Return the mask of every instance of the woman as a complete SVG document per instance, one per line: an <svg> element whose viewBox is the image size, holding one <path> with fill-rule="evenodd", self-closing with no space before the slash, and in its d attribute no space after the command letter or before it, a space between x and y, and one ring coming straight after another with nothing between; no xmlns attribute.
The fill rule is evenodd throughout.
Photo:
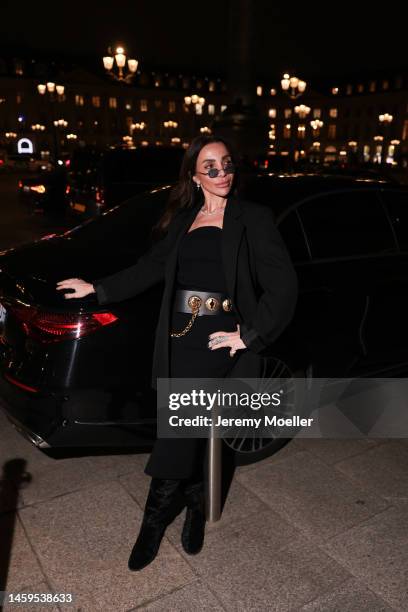
<svg viewBox="0 0 408 612"><path fill-rule="evenodd" d="M272 213L268 207L231 196L235 167L230 147L222 137L202 135L194 139L184 156L178 184L173 190L166 210L158 225L167 234L132 266L109 276L89 282L81 279L66 279L57 283L57 289L74 289L65 298L81 298L95 291L99 304L122 300L135 295L164 279L165 285L156 333L153 361L152 386L157 389L157 377L258 377L262 363L260 353L280 335L293 316L297 295L297 279L287 251L274 224ZM157 438L144 472L152 477L140 531L128 562L129 570L140 570L155 558L166 528L186 504L187 510L182 535L183 549L190 554L197 554L203 545L205 522L203 475L205 439Z"/></svg>

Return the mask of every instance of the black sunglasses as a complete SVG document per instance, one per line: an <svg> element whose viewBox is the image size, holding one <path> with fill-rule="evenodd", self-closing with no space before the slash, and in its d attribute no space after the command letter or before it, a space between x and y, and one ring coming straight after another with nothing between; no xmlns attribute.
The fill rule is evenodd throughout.
<svg viewBox="0 0 408 612"><path fill-rule="evenodd" d="M223 167L223 168L225 175L229 174L234 173L236 168L234 163L230 162ZM215 178L219 175L220 171L219 169L215 168L210 168L208 172L207 173L199 172L200 174L207 175L211 178Z"/></svg>

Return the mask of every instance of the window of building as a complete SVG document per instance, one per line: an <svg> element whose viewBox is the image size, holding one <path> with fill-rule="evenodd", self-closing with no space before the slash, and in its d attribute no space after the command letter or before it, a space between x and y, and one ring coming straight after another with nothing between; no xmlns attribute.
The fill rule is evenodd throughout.
<svg viewBox="0 0 408 612"><path fill-rule="evenodd" d="M402 138L403 142L404 141L408 140L408 119L405 119L403 123Z"/></svg>
<svg viewBox="0 0 408 612"><path fill-rule="evenodd" d="M145 99L141 99L140 102L140 109L143 113L144 112L148 111L148 101Z"/></svg>
<svg viewBox="0 0 408 612"><path fill-rule="evenodd" d="M160 108L162 105L162 100L160 99L155 99L154 104L155 108Z"/></svg>
<svg viewBox="0 0 408 612"><path fill-rule="evenodd" d="M22 102L23 97L21 93L17 93L16 96L16 102L17 104L21 104Z"/></svg>
<svg viewBox="0 0 408 612"><path fill-rule="evenodd" d="M24 74L24 66L22 61L20 60L15 60L14 65L14 70L16 75L21 76Z"/></svg>
<svg viewBox="0 0 408 612"><path fill-rule="evenodd" d="M271 108L268 110L268 114L269 118L276 118L277 114L277 109L275 108Z"/></svg>
<svg viewBox="0 0 408 612"><path fill-rule="evenodd" d="M314 109L313 110L313 118L320 118L321 116L321 110L320 108L316 108Z"/></svg>
<svg viewBox="0 0 408 612"><path fill-rule="evenodd" d="M353 91L353 87L352 84L347 84L346 89L346 95L351 95Z"/></svg>
<svg viewBox="0 0 408 612"><path fill-rule="evenodd" d="M196 82L196 88L198 89L202 89L203 87L203 83L202 79L197 79Z"/></svg>
<svg viewBox="0 0 408 612"><path fill-rule="evenodd" d="M292 115L292 109L288 108L285 108L284 111L284 117L286 118L290 118Z"/></svg>
<svg viewBox="0 0 408 612"><path fill-rule="evenodd" d="M75 105L78 106L84 106L84 96L79 94L76 94L75 97Z"/></svg>
<svg viewBox="0 0 408 612"><path fill-rule="evenodd" d="M337 118L338 116L338 109L336 108L330 108L329 111L329 117L333 118Z"/></svg>
<svg viewBox="0 0 408 612"><path fill-rule="evenodd" d="M216 85L214 80L210 80L208 84L208 89L210 92L214 92L216 89Z"/></svg>
<svg viewBox="0 0 408 612"><path fill-rule="evenodd" d="M186 77L183 77L182 82L182 88L185 89L189 88L190 86L190 79Z"/></svg>
<svg viewBox="0 0 408 612"><path fill-rule="evenodd" d="M226 111L227 105L221 105L220 112L221 110L221 114L225 109Z"/></svg>
<svg viewBox="0 0 408 612"><path fill-rule="evenodd" d="M117 107L117 98L115 97L109 97L108 102L108 104L109 108L114 109L118 108Z"/></svg>
<svg viewBox="0 0 408 612"><path fill-rule="evenodd" d="M402 88L403 84L403 79L401 75L397 75L395 78L395 88L399 89Z"/></svg>
<svg viewBox="0 0 408 612"><path fill-rule="evenodd" d="M283 138L288 139L291 137L291 125L289 124L285 124L283 128Z"/></svg>
<svg viewBox="0 0 408 612"><path fill-rule="evenodd" d="M388 90L389 88L389 81L386 79L382 81L382 89L384 90Z"/></svg>
<svg viewBox="0 0 408 612"><path fill-rule="evenodd" d="M263 90L262 86L259 86L259 84L256 88L256 92L257 96L262 96L263 92Z"/></svg>
<svg viewBox="0 0 408 612"><path fill-rule="evenodd" d="M169 77L168 81L168 85L171 87L176 87L177 85L177 79L174 77Z"/></svg>
<svg viewBox="0 0 408 612"><path fill-rule="evenodd" d="M376 90L376 80L375 82L374 80L370 82L369 87L369 91L371 92L375 92Z"/></svg>
<svg viewBox="0 0 408 612"><path fill-rule="evenodd" d="M91 101L93 106L96 108L100 108L101 104L101 100L100 96L92 96L92 97Z"/></svg>
<svg viewBox="0 0 408 612"><path fill-rule="evenodd" d="M125 109L129 111L132 109L132 105L131 101L127 100L125 104Z"/></svg>
<svg viewBox="0 0 408 612"><path fill-rule="evenodd" d="M214 115L215 113L215 105L213 104L209 104L208 107L208 114L210 115Z"/></svg>
<svg viewBox="0 0 408 612"><path fill-rule="evenodd" d="M328 128L328 138L333 140L334 139L336 138L336 124L330 124Z"/></svg>
<svg viewBox="0 0 408 612"><path fill-rule="evenodd" d="M357 91L358 93L362 93L364 90L364 85L361 83L360 82L357 86Z"/></svg>
<svg viewBox="0 0 408 612"><path fill-rule="evenodd" d="M168 109L170 113L175 113L176 111L176 102L174 100L170 100L168 104Z"/></svg>

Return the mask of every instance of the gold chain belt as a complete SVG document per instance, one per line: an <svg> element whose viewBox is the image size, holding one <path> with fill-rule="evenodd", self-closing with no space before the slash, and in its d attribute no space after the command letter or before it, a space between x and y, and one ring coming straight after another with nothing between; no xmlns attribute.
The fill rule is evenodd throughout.
<svg viewBox="0 0 408 612"><path fill-rule="evenodd" d="M211 315L218 314L221 310L228 313L232 311L232 303L230 298L224 296L224 294L184 290L177 290L176 294L175 303L176 310L183 312L193 312L191 317L184 329L179 332L171 332L170 337L181 337L188 333L192 327L198 315ZM200 313L200 307L204 305L205 310Z"/></svg>

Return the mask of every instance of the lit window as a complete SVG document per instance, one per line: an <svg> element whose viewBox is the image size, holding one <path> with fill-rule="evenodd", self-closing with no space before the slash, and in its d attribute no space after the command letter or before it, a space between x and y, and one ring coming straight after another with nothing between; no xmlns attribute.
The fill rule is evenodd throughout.
<svg viewBox="0 0 408 612"><path fill-rule="evenodd" d="M21 93L17 93L16 96L16 102L17 104L21 104L22 102L22 95Z"/></svg>
<svg viewBox="0 0 408 612"><path fill-rule="evenodd" d="M208 89L210 92L214 92L215 90L215 82L212 80L210 80L208 84Z"/></svg>
<svg viewBox="0 0 408 612"><path fill-rule="evenodd" d="M338 114L338 109L336 108L330 108L329 111L329 116L332 118L337 118Z"/></svg>
<svg viewBox="0 0 408 612"><path fill-rule="evenodd" d="M277 113L276 108L270 108L268 112L268 116L271 118L276 118Z"/></svg>
<svg viewBox="0 0 408 612"><path fill-rule="evenodd" d="M334 95L337 95L339 91L339 88L338 87L334 87L331 89L331 93Z"/></svg>
<svg viewBox="0 0 408 612"><path fill-rule="evenodd" d="M284 109L284 117L287 118L288 118L292 116L292 109L288 108Z"/></svg>
<svg viewBox="0 0 408 612"><path fill-rule="evenodd" d="M359 83L361 84L358 84L357 89L358 93L362 93L364 91L364 87L363 84Z"/></svg>
<svg viewBox="0 0 408 612"><path fill-rule="evenodd" d="M320 118L321 116L321 110L320 108L317 108L313 109L313 117L316 118Z"/></svg>
<svg viewBox="0 0 408 612"><path fill-rule="evenodd" d="M220 108L221 112L222 113L225 109L226 111L227 106L228 105L221 105L221 110Z"/></svg>
<svg viewBox="0 0 408 612"><path fill-rule="evenodd" d="M336 137L336 124L330 124L328 128L328 138L331 139L335 139Z"/></svg>
<svg viewBox="0 0 408 612"><path fill-rule="evenodd" d="M215 113L215 105L213 104L208 104L208 114L210 115L214 115Z"/></svg>
<svg viewBox="0 0 408 612"><path fill-rule="evenodd" d="M262 86L257 86L256 89L256 93L258 96L262 96L263 90Z"/></svg>
<svg viewBox="0 0 408 612"><path fill-rule="evenodd" d="M114 109L118 108L117 107L117 98L115 97L109 97L108 104L109 108Z"/></svg>
<svg viewBox="0 0 408 612"><path fill-rule="evenodd" d="M140 102L140 109L143 113L144 112L148 111L148 103L146 99L141 99Z"/></svg>
<svg viewBox="0 0 408 612"><path fill-rule="evenodd" d="M371 92L375 92L376 90L376 81L371 81L369 85L369 91Z"/></svg>
<svg viewBox="0 0 408 612"><path fill-rule="evenodd" d="M348 95L352 94L353 89L352 84L347 84L346 90L346 94Z"/></svg>
<svg viewBox="0 0 408 612"><path fill-rule="evenodd" d="M291 128L290 124L285 124L283 130L283 136L285 139L289 139L291 136Z"/></svg>
<svg viewBox="0 0 408 612"><path fill-rule="evenodd" d="M79 94L76 94L75 97L75 105L78 106L84 106L84 96Z"/></svg>
<svg viewBox="0 0 408 612"><path fill-rule="evenodd" d="M389 81L387 80L383 80L382 84L382 88L383 90L387 90L389 87Z"/></svg>
<svg viewBox="0 0 408 612"><path fill-rule="evenodd" d="M24 73L23 67L23 63L20 61L16 60L15 63L15 74L19 76L22 76Z"/></svg>
<svg viewBox="0 0 408 612"><path fill-rule="evenodd" d="M168 109L169 107L169 112L172 113L176 112L176 102L170 99Z"/></svg>
<svg viewBox="0 0 408 612"><path fill-rule="evenodd" d="M405 119L403 124L402 139L403 140L405 141L408 140L408 119Z"/></svg>
<svg viewBox="0 0 408 612"><path fill-rule="evenodd" d="M99 108L101 105L101 101L100 96L92 96L92 104L95 108Z"/></svg>

